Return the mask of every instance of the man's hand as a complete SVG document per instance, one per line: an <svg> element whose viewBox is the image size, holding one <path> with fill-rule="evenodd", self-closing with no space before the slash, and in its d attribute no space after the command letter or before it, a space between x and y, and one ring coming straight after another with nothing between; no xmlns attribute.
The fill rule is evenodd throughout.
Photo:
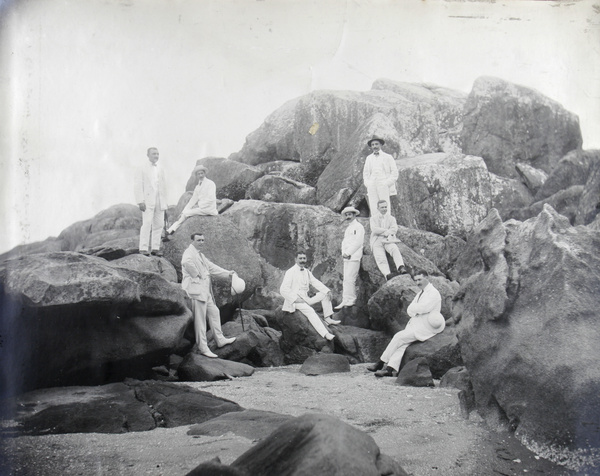
<svg viewBox="0 0 600 476"><path fill-rule="evenodd" d="M352 256L348 254L344 254L342 255L344 259L350 259L351 257Z"/></svg>
<svg viewBox="0 0 600 476"><path fill-rule="evenodd" d="M146 210L146 206L144 202L138 204L139 208L142 212L145 212Z"/></svg>

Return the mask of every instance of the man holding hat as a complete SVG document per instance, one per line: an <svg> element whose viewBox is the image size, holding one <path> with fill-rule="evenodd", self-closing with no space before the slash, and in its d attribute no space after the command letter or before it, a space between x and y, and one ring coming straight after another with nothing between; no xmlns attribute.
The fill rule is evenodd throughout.
<svg viewBox="0 0 600 476"><path fill-rule="evenodd" d="M182 288L192 300L193 306L195 335L198 351L203 355L213 358L218 357L208 348L206 333L208 319L215 340L219 348L232 343L236 338L226 338L221 331L220 312L215 302L212 287L212 277L224 279L232 277L232 290L242 292L246 284L240 279L234 280L235 272L226 270L209 261L200 251L204 245L205 238L201 232L196 232L191 235L192 244L183 252L181 264L182 272Z"/></svg>
<svg viewBox="0 0 600 476"><path fill-rule="evenodd" d="M410 318L404 330L396 333L380 358L379 362L368 367L368 371L373 371L377 377L397 376L405 350L414 341L424 341L443 331L445 327L445 321L441 313L441 296L438 290L429 282L427 271L421 270L415 273L414 279L420 290L406 310Z"/></svg>
<svg viewBox="0 0 600 476"><path fill-rule="evenodd" d="M358 277L361 259L363 254L363 247L365 231L363 225L359 223L356 218L360 213L355 207L347 207L342 210L342 215L345 221L348 225L345 231L343 240L341 246L343 261L343 283L342 302L334 309L353 306L356 302L357 297L356 292L356 281Z"/></svg>
<svg viewBox="0 0 600 476"><path fill-rule="evenodd" d="M197 165L194 169L193 173L199 180L190 199L182 211L178 219L167 231L169 235L174 233L181 225L185 220L191 216L207 215L212 216L218 215L216 204L216 186L214 182L206 177L207 168L202 165Z"/></svg>
<svg viewBox="0 0 600 476"><path fill-rule="evenodd" d="M366 142L373 152L367 156L363 170L363 180L367 190L369 206L372 215L377 209L377 204L380 200L384 200L390 205L390 196L394 196L397 194L396 185L396 181L398 178L398 170L394 158L390 155L382 151L381 147L386 143L382 138L374 137Z"/></svg>

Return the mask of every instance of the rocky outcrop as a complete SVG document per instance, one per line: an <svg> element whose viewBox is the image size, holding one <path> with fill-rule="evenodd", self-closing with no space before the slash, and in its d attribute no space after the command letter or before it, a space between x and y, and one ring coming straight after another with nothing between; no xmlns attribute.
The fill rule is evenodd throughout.
<svg viewBox="0 0 600 476"><path fill-rule="evenodd" d="M350 359L352 363L374 362L378 360L389 342L390 338L385 332L367 329L346 325L335 325L333 331L334 335L336 336L335 351Z"/></svg>
<svg viewBox="0 0 600 476"><path fill-rule="evenodd" d="M600 209L600 163L596 163L591 169L579 202L575 218L575 224L580 225L586 225L590 224L596 220L597 222Z"/></svg>
<svg viewBox="0 0 600 476"><path fill-rule="evenodd" d="M108 266L130 269L136 271L154 273L158 274L164 279L170 282L177 283L177 273L173 265L167 259L152 256L148 257L138 254L132 254L108 262Z"/></svg>
<svg viewBox="0 0 600 476"><path fill-rule="evenodd" d="M213 469L212 473L200 472L200 466L188 474L243 474L257 476L265 476L269 475L288 476L300 474L310 474L314 476L378 475L397 476L407 476L407 474L395 460L381 453L372 437L334 417L318 414L307 414L291 420L283 424L269 436L236 459L230 466L234 473L216 471L226 471L230 468L222 464L223 469Z"/></svg>
<svg viewBox="0 0 600 476"><path fill-rule="evenodd" d="M180 286L166 281L157 274L110 266L102 259L71 252L38 254L4 262L0 270L0 279L2 283L2 307L5 311L2 333L5 339L7 352L13 359L4 371L8 381L16 385L15 391L41 387L72 384L100 384L121 379L127 376L145 378L151 375L151 368L161 363L178 343L191 320Z"/></svg>
<svg viewBox="0 0 600 476"><path fill-rule="evenodd" d="M277 316L278 327L281 329L282 335L280 341L281 348L284 353L285 364L301 364L309 357L319 352L332 352L333 345L324 338L319 335L309 322L307 318L299 311L292 313L294 314L281 311Z"/></svg>
<svg viewBox="0 0 600 476"><path fill-rule="evenodd" d="M191 353L186 355L177 370L180 381L214 381L231 379L237 377L251 376L254 372L254 367L243 363L215 358L211 358L195 353Z"/></svg>
<svg viewBox="0 0 600 476"><path fill-rule="evenodd" d="M235 403L186 386L154 381L139 381L130 379L124 382L92 387L77 387L51 388L25 393L9 403L16 411L13 416L18 425L17 432L23 435L37 435L75 433L120 433L152 430L157 427L170 428L178 426L201 423L229 412L239 412L243 409Z"/></svg>
<svg viewBox="0 0 600 476"><path fill-rule="evenodd" d="M462 132L461 136L463 153L483 158L490 172L506 177L517 178L516 163L526 163L549 174L564 155L573 150L581 148L582 140L578 117L564 109L561 105L532 89L517 85L498 78L482 77L476 80L465 104Z"/></svg>
<svg viewBox="0 0 600 476"><path fill-rule="evenodd" d="M409 227L428 231L443 235L451 234L464 235L486 216L492 202L492 191L490 177L483 160L478 157L438 153L420 156L398 161L399 177L397 183L398 194L396 200L398 204L396 214L398 224Z"/></svg>
<svg viewBox="0 0 600 476"><path fill-rule="evenodd" d="M333 373L350 372L350 364L347 358L342 355L327 353L318 353L307 358L302 365L300 369L300 372L306 375L310 375L314 376L319 375L323 375Z"/></svg>
<svg viewBox="0 0 600 476"><path fill-rule="evenodd" d="M266 202L293 203L314 205L317 203L316 196L316 189L305 184L282 176L274 175L266 175L255 181L247 187L245 198L255 200L261 200Z"/></svg>
<svg viewBox="0 0 600 476"><path fill-rule="evenodd" d="M600 234L585 227L572 227L567 220L547 205L538 216L522 223L514 221L503 222L494 210L477 228L474 239L469 244L480 258L479 270L461 284L460 301L462 316L458 329L462 356L471 376L478 410L493 425L504 425L516 431L518 436L541 445L579 449L600 447L600 423L598 409L600 390L600 362L596 348L600 335L597 318L600 301Z"/></svg>
<svg viewBox="0 0 600 476"><path fill-rule="evenodd" d="M414 359L408 362L405 366L400 369L395 383L399 385L418 387L434 387L433 378L426 358L420 357L421 358Z"/></svg>
<svg viewBox="0 0 600 476"><path fill-rule="evenodd" d="M570 187L579 185L581 186L585 185L592 171L600 162L600 150L591 150L587 151L581 150L574 150L565 155L556 165L536 195L536 201L540 201Z"/></svg>
<svg viewBox="0 0 600 476"><path fill-rule="evenodd" d="M447 325L444 331L423 342L414 342L407 348L404 356L402 365L419 358L424 358L429 368L430 372L435 379L440 379L452 368L463 365L462 357L455 327Z"/></svg>
<svg viewBox="0 0 600 476"><path fill-rule="evenodd" d="M248 409L248 410L228 412L216 417L202 423L193 425L186 434L193 436L220 436L230 433L253 440L258 440L267 437L280 426L294 418L293 416L266 411Z"/></svg>
<svg viewBox="0 0 600 476"><path fill-rule="evenodd" d="M523 183L530 191L534 196L539 189L543 186L548 177L547 173L541 170L524 163L516 163L515 168L520 178Z"/></svg>
<svg viewBox="0 0 600 476"><path fill-rule="evenodd" d="M584 185L575 185L563 190L559 191L549 197L534 203L527 207L511 210L507 216L501 215L505 219L512 218L518 220L523 221L536 216L541 213L545 205L551 206L555 211L568 218L570 223L574 225L579 205L584 189Z"/></svg>
<svg viewBox="0 0 600 476"><path fill-rule="evenodd" d="M508 219L513 210L529 206L533 200L533 195L527 187L520 180L501 177L489 172L492 198L491 205L498 210L503 219Z"/></svg>

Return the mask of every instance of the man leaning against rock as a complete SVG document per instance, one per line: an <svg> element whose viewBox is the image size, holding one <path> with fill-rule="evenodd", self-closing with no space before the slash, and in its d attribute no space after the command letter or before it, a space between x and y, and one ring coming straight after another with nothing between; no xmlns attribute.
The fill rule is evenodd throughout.
<svg viewBox="0 0 600 476"><path fill-rule="evenodd" d="M342 215L347 226L341 246L343 261L343 280L342 301L335 309L339 309L346 307L354 306L357 299L356 286L363 250L365 230L356 218L360 213L355 207L347 207L342 210Z"/></svg>
<svg viewBox="0 0 600 476"><path fill-rule="evenodd" d="M284 303L282 309L284 312L293 313L297 310L301 312L307 319L320 336L330 341L334 339L334 335L328 331L318 315L311 306L321 301L323 308L324 319L327 324L338 324L342 321L332 319L333 311L331 300L331 292L324 284L314 277L312 273L306 268L307 260L307 256L304 252L298 251L296 257L296 264L291 268L287 270L280 288L280 293L284 298ZM309 297L308 293L311 286L318 291L315 296Z"/></svg>
<svg viewBox="0 0 600 476"><path fill-rule="evenodd" d="M215 340L219 348L234 342L236 337L226 338L221 331L220 312L214 300L211 278L215 277L226 279L234 275L236 271L228 271L211 262L199 251L204 247L205 238L202 233L196 232L191 235L192 242L183 254L181 263L182 267L182 287L192 300L193 305L195 334L198 351L203 355L213 358L218 357L208 348L206 333L207 328L206 323L208 319Z"/></svg>
<svg viewBox="0 0 600 476"><path fill-rule="evenodd" d="M406 349L411 343L418 341L424 341L443 331L445 327L445 321L441 313L441 296L439 292L430 282L426 270L415 271L414 279L420 290L406 310L411 318L406 325L405 329L395 334L377 363L370 366L366 369L375 372L376 377L386 377L396 376L399 370L402 359Z"/></svg>

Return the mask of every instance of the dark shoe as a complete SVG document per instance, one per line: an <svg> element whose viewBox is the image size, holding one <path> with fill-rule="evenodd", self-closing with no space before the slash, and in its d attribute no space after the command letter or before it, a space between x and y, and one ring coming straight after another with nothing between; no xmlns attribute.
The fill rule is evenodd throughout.
<svg viewBox="0 0 600 476"><path fill-rule="evenodd" d="M150 253L146 250L141 250L138 252L142 255L146 256L150 256Z"/></svg>
<svg viewBox="0 0 600 476"><path fill-rule="evenodd" d="M387 281L388 281L397 276L398 276L398 273L396 272L392 272L390 273L385 277Z"/></svg>
<svg viewBox="0 0 600 476"><path fill-rule="evenodd" d="M153 251L152 250L151 255L159 257L161 257L165 254L160 250L156 250L158 251Z"/></svg>
<svg viewBox="0 0 600 476"><path fill-rule="evenodd" d="M367 370L371 372L375 372L382 369L385 364L382 360L378 361L378 362L367 367Z"/></svg>
<svg viewBox="0 0 600 476"><path fill-rule="evenodd" d="M402 265L398 267L398 275L407 274L409 273L404 265Z"/></svg>
<svg viewBox="0 0 600 476"><path fill-rule="evenodd" d="M395 372L396 371L392 368L388 366L385 369L375 372L375 376L378 377L393 377Z"/></svg>
<svg viewBox="0 0 600 476"><path fill-rule="evenodd" d="M169 234L166 234L162 239L163 242L167 242L171 241L170 236Z"/></svg>

